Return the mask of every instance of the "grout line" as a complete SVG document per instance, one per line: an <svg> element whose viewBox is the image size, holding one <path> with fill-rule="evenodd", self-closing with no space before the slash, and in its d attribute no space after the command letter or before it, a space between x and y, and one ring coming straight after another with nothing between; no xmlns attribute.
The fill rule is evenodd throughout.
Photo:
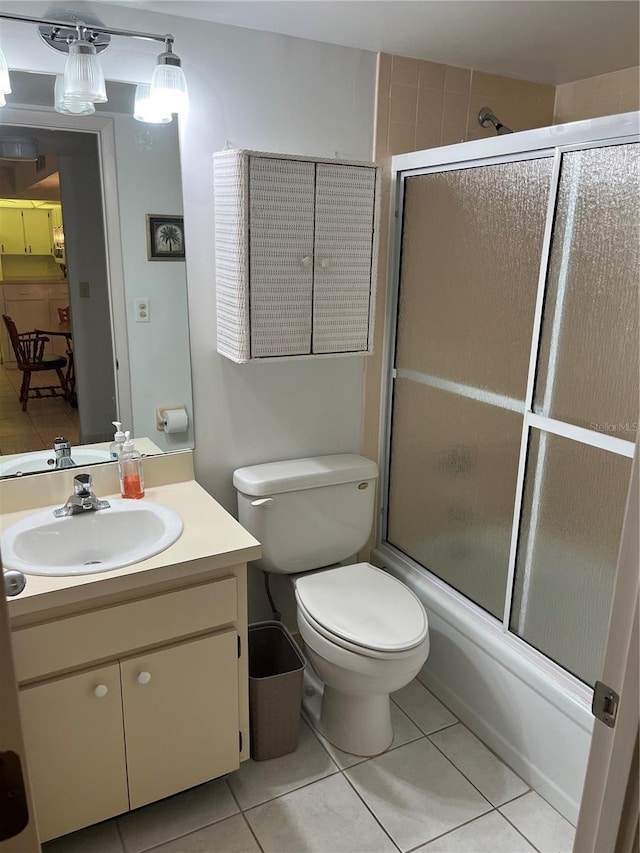
<svg viewBox="0 0 640 853"><path fill-rule="evenodd" d="M491 807L492 811L497 808L478 787L464 772L464 771L455 764L455 762L440 749L437 744L432 741L428 738L429 741L453 767L483 798Z"/></svg>
<svg viewBox="0 0 640 853"><path fill-rule="evenodd" d="M121 829L120 824L118 818L121 816L117 816L112 819L115 822L116 830L120 843L122 849L122 853L128 853L127 849Z"/></svg>
<svg viewBox="0 0 640 853"><path fill-rule="evenodd" d="M256 843L261 853L264 853L264 849L261 844L257 836L247 818L246 814L242 811L240 814Z"/></svg>
<svg viewBox="0 0 640 853"><path fill-rule="evenodd" d="M303 784L299 785L261 802L250 805L245 808L241 808L241 813L243 814L254 809L268 804L287 795L303 789L323 780L328 778L341 772L339 768L336 768L336 770L308 781Z"/></svg>
<svg viewBox="0 0 640 853"><path fill-rule="evenodd" d="M397 850L401 851L401 850L385 827L361 795L344 771L341 771L341 774L347 783L351 788L373 818Z"/></svg>
<svg viewBox="0 0 640 853"><path fill-rule="evenodd" d="M430 844L431 842L439 840L451 834L459 829L485 817L493 812L489 811L468 820L439 835L432 838L425 842L424 841L404 853L410 853L419 849L426 844ZM497 809L493 809L492 811L497 811Z"/></svg>
<svg viewBox="0 0 640 853"><path fill-rule="evenodd" d="M533 843L508 817L501 812L499 812L501 815L518 833L537 853L541 853L538 847L536 847Z"/></svg>

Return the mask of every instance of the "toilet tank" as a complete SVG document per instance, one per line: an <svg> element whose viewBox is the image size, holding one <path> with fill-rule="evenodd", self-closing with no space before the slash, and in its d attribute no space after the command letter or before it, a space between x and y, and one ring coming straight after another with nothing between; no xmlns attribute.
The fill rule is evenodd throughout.
<svg viewBox="0 0 640 853"><path fill-rule="evenodd" d="M262 546L262 559L256 563L265 571L286 574L305 571L339 562L354 556L368 539L372 525L375 500L375 484L378 474L377 465L369 459L353 454L337 454L249 466L234 471L233 481L238 494L239 522L259 540Z"/></svg>

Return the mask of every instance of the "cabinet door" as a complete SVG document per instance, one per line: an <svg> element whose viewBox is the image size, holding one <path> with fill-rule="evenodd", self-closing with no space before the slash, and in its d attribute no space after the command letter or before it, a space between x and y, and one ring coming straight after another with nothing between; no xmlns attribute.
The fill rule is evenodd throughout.
<svg viewBox="0 0 640 853"><path fill-rule="evenodd" d="M251 156L249 170L249 253L250 275L251 358L309 354L311 349L312 295L313 279L314 199L315 167L314 163Z"/></svg>
<svg viewBox="0 0 640 853"><path fill-rule="evenodd" d="M24 688L20 692L20 707L27 754L28 766L40 839L44 841L103 820L128 809L128 803L119 668L117 664L112 665Z"/></svg>
<svg viewBox="0 0 640 853"><path fill-rule="evenodd" d="M231 630L179 644L121 661L121 671L130 804L134 809L239 768L239 753L237 632Z"/></svg>
<svg viewBox="0 0 640 853"><path fill-rule="evenodd" d="M52 247L49 217L49 211L44 209L24 209L22 212L23 217L25 249L27 254L32 254L43 255L52 254Z"/></svg>
<svg viewBox="0 0 640 853"><path fill-rule="evenodd" d="M316 176L314 285L313 296L313 353L346 352L367 351L369 338L369 316L372 279L372 261L376 171L372 168L318 163Z"/></svg>
<svg viewBox="0 0 640 853"><path fill-rule="evenodd" d="M20 209L10 208L0 208L0 252L3 254L17 254L24 255L25 251L25 243L22 217Z"/></svg>

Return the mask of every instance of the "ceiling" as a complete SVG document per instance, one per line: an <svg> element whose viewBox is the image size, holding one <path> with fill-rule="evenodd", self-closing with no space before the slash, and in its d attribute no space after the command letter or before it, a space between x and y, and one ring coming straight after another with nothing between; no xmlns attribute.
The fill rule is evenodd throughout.
<svg viewBox="0 0 640 853"><path fill-rule="evenodd" d="M110 5L124 6L278 33L347 46L408 56L554 85L629 67L639 64L640 4L634 0L412 0L223 0L182 0L178 3L169 3L164 0L104 0Z"/></svg>

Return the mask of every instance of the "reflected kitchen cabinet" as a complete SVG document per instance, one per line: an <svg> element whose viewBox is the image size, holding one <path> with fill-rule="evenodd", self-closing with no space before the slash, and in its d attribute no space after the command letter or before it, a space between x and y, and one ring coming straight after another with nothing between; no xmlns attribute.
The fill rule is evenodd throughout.
<svg viewBox="0 0 640 853"><path fill-rule="evenodd" d="M31 208L0 208L0 250L1 254L34 255L48 255L52 253L50 214L49 209Z"/></svg>
<svg viewBox="0 0 640 853"><path fill-rule="evenodd" d="M16 208L0 208L0 253L5 254L24 254L25 249L24 232L21 210Z"/></svg>
<svg viewBox="0 0 640 853"><path fill-rule="evenodd" d="M68 285L66 281L37 283L25 281L26 282L0 285L0 307L3 313L12 317L19 332L31 331L35 328L54 331L58 330L60 321L57 309L69 304ZM0 342L3 363L14 366L16 359L3 323L0 332ZM66 340L62 337L52 337L45 350L50 354L64 355L66 350Z"/></svg>

